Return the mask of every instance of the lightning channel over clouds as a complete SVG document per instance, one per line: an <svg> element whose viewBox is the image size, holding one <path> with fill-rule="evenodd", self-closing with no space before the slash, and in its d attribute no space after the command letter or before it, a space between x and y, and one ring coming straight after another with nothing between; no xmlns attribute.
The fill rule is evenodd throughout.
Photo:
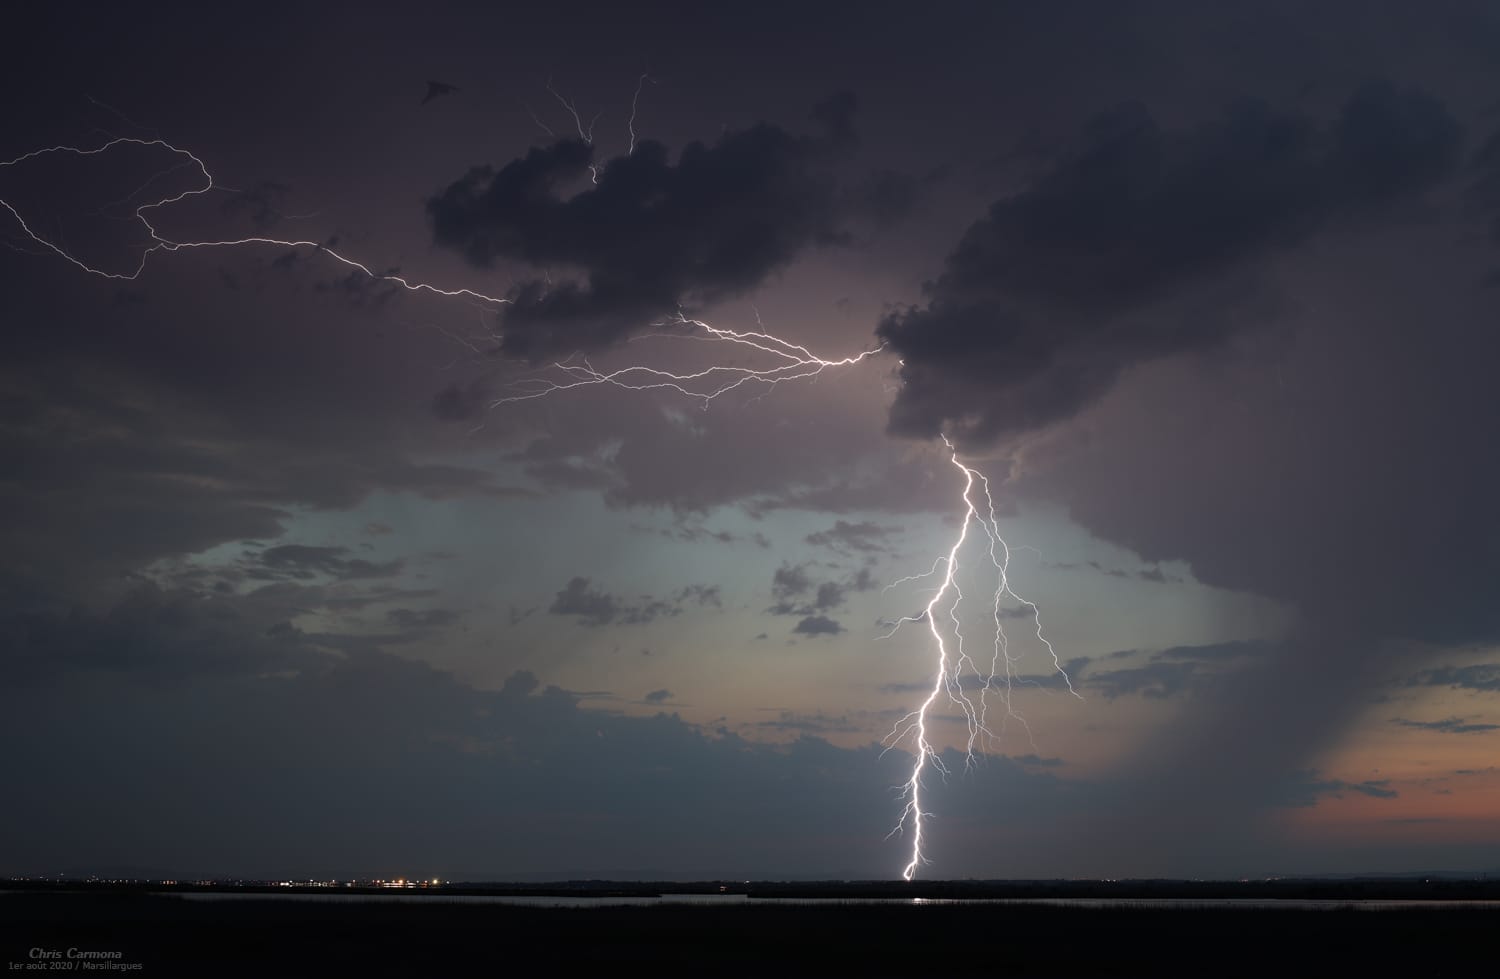
<svg viewBox="0 0 1500 979"><path fill-rule="evenodd" d="M675 326L698 332L646 334L642 336L675 336L751 348L774 357L773 366L766 368L719 364L683 374L643 365L632 365L605 372L595 369L586 358L556 363L554 367L563 375L561 379L530 378L519 382L530 389L492 401L491 407L538 398L573 389L604 384L637 391L666 389L707 404L716 398L749 383L761 383L771 389L783 382L813 377L828 368L854 366L881 350L880 345L837 360L818 357L805 347L761 331L742 332L724 328L678 313L674 319L655 324L659 326Z"/></svg>
<svg viewBox="0 0 1500 979"><path fill-rule="evenodd" d="M131 137L116 137L90 149L65 145L59 145L32 151L7 161L0 161L0 169L7 169L29 160L53 154L97 156L121 146L157 147L184 159L178 167L190 165L197 170L202 183L177 193L137 206L133 216L148 233L151 243L143 251L135 267L126 271L110 271L90 265L56 242L37 233L8 200L0 198L0 203L12 216L30 240L88 273L112 280L134 281L142 275L152 255L195 249L271 246L295 249L312 248L376 281L392 283L412 292L426 292L450 298L466 298L496 305L510 304L510 300L485 294L468 288L446 289L425 283L412 281L395 274L374 272L369 266L336 251L324 243L310 240L290 240L256 236L234 239L194 241L176 241L162 237L147 215L152 211L218 190L229 190L216 184L204 161L191 152L161 139L143 139ZM154 178L136 190L137 194L152 182Z"/></svg>
<svg viewBox="0 0 1500 979"><path fill-rule="evenodd" d="M1044 636L1038 607L1013 591L1009 570L1011 549L1001 536L990 482L984 474L960 461L955 447L944 437L950 462L963 476L961 527L951 547L927 572L896 583L939 577L941 582L920 614L899 619L891 633L908 623L926 622L935 651L934 683L923 702L895 725L886 739L886 751L908 740L914 757L910 778L898 789L904 806L890 835L910 835L911 853L901 875L910 881L925 861L923 790L929 771L949 775L932 733L933 710L943 696L962 713L967 729L966 768L995 738L988 725L988 699L993 694L1003 707L1005 719L1026 723L1012 705L1017 660L1001 622L1002 605L1008 601L1022 605L1035 625L1034 636L1046 649L1069 691L1078 696L1051 642ZM843 357L825 358L764 328L740 331L717 326L682 312L649 326L655 331L637 336L693 340L766 358L768 367L716 362L692 371L674 371L644 363L600 371L580 355L552 364L553 376L518 380L511 394L492 400L490 408L561 394L579 388L606 385L632 391L665 391L707 404L748 384L762 388L762 397L784 382L814 378L826 370L853 367L882 351L879 345ZM162 208L228 188L216 183L203 158L164 139L115 136L93 146L54 145L0 162L0 171L50 156L99 157L131 147L162 150L178 159L108 208L130 203L166 174L188 169L196 175L188 188L135 205L131 215L148 237L133 267L110 270L83 260L59 240L38 232L8 199L0 202L39 253L57 256L85 273L110 280L134 281L144 275L154 256L189 250L269 247L313 250L376 281L396 285L407 291L467 301L496 309L512 300L465 287L447 288L374 269L320 241L259 236L205 240L178 240L164 236L152 219ZM989 601L993 630L988 672L981 671L967 649L959 611L965 597L960 582L961 558L975 525L983 536L984 570L994 576L995 586ZM574 104L554 90L549 79L547 90L569 111L583 141L591 143L596 118L585 125ZM628 125L631 153L637 140L634 126L641 87L650 78L643 73L637 81Z"/></svg>

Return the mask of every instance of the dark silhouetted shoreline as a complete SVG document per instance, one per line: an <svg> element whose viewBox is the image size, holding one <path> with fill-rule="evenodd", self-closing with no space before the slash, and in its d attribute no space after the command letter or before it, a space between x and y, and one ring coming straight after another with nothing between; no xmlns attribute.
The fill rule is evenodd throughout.
<svg viewBox="0 0 1500 979"><path fill-rule="evenodd" d="M0 948L8 962L34 963L33 950L116 952L112 972L136 962L138 975L352 975L365 968L389 975L573 973L641 966L665 975L805 975L836 969L840 976L923 975L953 971L1014 976L1270 976L1372 970L1379 974L1448 975L1486 955L1500 921L1500 907L1402 907L1376 910L1206 907L1161 908L953 903L860 903L852 890L810 884L776 886L776 893L835 898L819 905L748 899L732 905L665 903L556 908L463 902L461 893L435 890L411 900L284 899L248 888L245 900L192 900L189 895L137 887L32 887L0 894ZM971 882L932 882L923 889L949 897L976 889ZM1082 882L1049 882L1048 898L1083 897Z"/></svg>

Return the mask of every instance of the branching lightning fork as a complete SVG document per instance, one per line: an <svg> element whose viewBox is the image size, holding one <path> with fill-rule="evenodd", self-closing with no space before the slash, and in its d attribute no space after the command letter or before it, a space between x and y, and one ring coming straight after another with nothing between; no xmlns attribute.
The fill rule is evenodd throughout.
<svg viewBox="0 0 1500 979"><path fill-rule="evenodd" d="M887 750L910 738L915 759L910 776L900 791L905 805L891 835L910 833L913 848L902 876L910 881L924 861L922 791L927 768L949 774L930 732L931 710L943 695L961 710L968 727L966 767L993 736L988 727L987 695L996 693L1008 718L1025 724L1012 705L1016 661L1001 623L1001 605L1007 598L1026 607L1035 623L1035 637L1046 647L1070 691L1077 695L1050 642L1044 636L1037 606L1013 591L1009 577L1010 548L1000 535L990 483L983 474L961 462L952 444L944 437L952 463L963 475L963 521L957 538L946 556L937 558L930 571L901 581L934 578L941 572L941 583L921 614L898 620L892 634L905 623L926 621L936 647L937 663L933 686L921 705L898 722L886 738ZM695 371L677 372L647 365L633 365L606 371L595 369L587 359L573 358L553 365L560 379L535 377L519 382L519 392L493 401L492 408L592 386L607 385L633 391L666 390L708 404L719 397L753 383L768 392L784 382L812 378L829 369L855 366L881 350L878 346L844 358L826 359L813 354L808 348L765 331L738 331L715 326L681 312L654 325L658 332L644 335L696 340L768 357L770 366L760 368L718 363ZM153 255L192 249L256 247L311 249L376 281L390 283L409 291L477 302L490 307L506 306L511 300L467 288L444 288L376 270L318 241L257 236L217 240L178 241L163 236L151 219L154 211L210 192L231 190L216 183L201 157L159 138L114 137L92 148L56 145L0 162L0 171L51 154L97 156L125 146L160 148L180 161L154 175L118 204L126 204L168 173L191 168L197 175L190 188L133 207L133 216L150 238L134 267L120 272L99 268L78 257L60 241L37 232L9 200L0 201L33 244L94 276L132 282L142 275ZM958 579L959 560L973 524L987 537L987 558L998 579L993 596L994 641L989 671L974 691L965 688L966 676L982 675L965 649L959 608L964 598ZM584 142L592 143L593 120L586 127L574 104L553 89L549 79L548 90L568 109ZM650 79L643 74L637 83L629 124L632 152L635 144L634 120L642 83ZM951 622L952 650L939 623L940 613ZM976 501L976 483L983 491L984 507ZM477 352L472 343L447 335Z"/></svg>
<svg viewBox="0 0 1500 979"><path fill-rule="evenodd" d="M882 349L877 346L852 356L828 360L817 356L805 347L764 332L730 330L678 313L674 319L654 324L658 327L679 326L679 332L644 334L639 339L655 336L677 337L749 348L773 357L772 367L756 368L739 365L713 365L693 372L679 373L642 365L633 365L605 372L596 369L585 359L555 363L554 367L564 375L561 380L533 378L520 382L533 389L494 400L491 408L589 386L608 385L637 391L666 389L701 401L705 407L716 398L751 383L764 384L770 390L783 382L814 377L828 368L854 366Z"/></svg>
<svg viewBox="0 0 1500 979"><path fill-rule="evenodd" d="M915 758L910 777L899 790L904 806L890 836L911 832L911 856L901 875L909 882L926 860L923 849L924 818L931 814L922 810L923 779L929 766L945 778L950 772L929 735L930 712L942 695L961 711L967 725L966 770L976 761L976 748L982 749L997 737L988 727L988 695L994 691L1005 708L1005 719L1016 719L1031 735L1024 718L1014 710L1013 699L1017 659L1012 653L1002 620L1002 606L1007 598L1027 608L1035 625L1035 636L1051 655L1054 667L1072 695L1079 697L1051 642L1044 635L1038 606L1014 592L1009 579L1010 548L1001 535L989 480L983 473L961 462L952 443L944 436L951 463L964 475L961 497L964 513L959 532L947 555L936 560L930 571L898 580L894 585L941 575L941 582L921 613L898 620L885 639L906 623L926 622L936 648L937 660L933 686L922 704L899 720L885 739L886 751L909 738ZM993 650L988 674L981 674L964 647L964 636L958 611L964 597L958 578L959 558L974 523L979 526L987 539L987 557L997 580L992 602ZM953 650L938 623L940 611L952 622ZM965 676L981 675L980 686L971 693L965 686ZM975 482L983 488L983 510L975 501Z"/></svg>

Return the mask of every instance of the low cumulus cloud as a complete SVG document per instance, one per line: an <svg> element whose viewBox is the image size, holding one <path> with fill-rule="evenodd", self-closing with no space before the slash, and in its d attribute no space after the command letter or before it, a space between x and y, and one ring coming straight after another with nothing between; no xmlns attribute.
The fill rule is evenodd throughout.
<svg viewBox="0 0 1500 979"><path fill-rule="evenodd" d="M389 623L400 629L413 632L423 632L441 629L454 624L462 618L463 613L457 610L441 608L430 608L417 610L406 608L395 608L386 611L386 618Z"/></svg>
<svg viewBox="0 0 1500 979"><path fill-rule="evenodd" d="M1420 671L1409 678L1406 682L1408 686L1428 686L1487 692L1500 691L1500 663L1482 663L1463 666L1442 666Z"/></svg>
<svg viewBox="0 0 1500 979"><path fill-rule="evenodd" d="M623 599L593 586L590 578L575 575L556 595L547 612L554 615L572 617L581 625L594 628L616 625L640 625L662 618L679 616L689 605L721 607L720 589L716 586L691 585L666 598L654 598L648 595L634 600Z"/></svg>
<svg viewBox="0 0 1500 979"><path fill-rule="evenodd" d="M872 521L860 521L854 522L838 519L831 528L806 535L805 541L810 545L824 547L846 556L855 553L868 555L891 552L891 538L899 532L899 528L880 525Z"/></svg>
<svg viewBox="0 0 1500 979"><path fill-rule="evenodd" d="M1320 798L1326 796L1342 798L1347 792L1378 799L1391 799L1399 796L1399 792L1391 788L1389 780L1369 780L1354 782L1322 777L1316 770L1307 770L1297 774L1295 778L1283 786L1283 791L1275 801L1277 805L1292 808L1305 808L1315 806Z"/></svg>
<svg viewBox="0 0 1500 979"><path fill-rule="evenodd" d="M1404 727L1447 734L1477 734L1500 730L1500 724L1473 722L1461 717L1454 717L1433 721L1418 721L1399 717L1391 719L1391 723Z"/></svg>
<svg viewBox="0 0 1500 979"><path fill-rule="evenodd" d="M1108 701L1131 695L1159 699L1212 692L1222 684L1233 683L1233 672L1277 651L1277 644L1255 640L1234 640L1218 643L1176 646L1151 652L1130 649L1117 651L1094 660L1080 658L1066 663L1065 670L1078 687L1098 693ZM1143 659L1148 660L1142 665L1101 669L1100 664Z"/></svg>
<svg viewBox="0 0 1500 979"><path fill-rule="evenodd" d="M336 546L317 546L297 544L271 546L248 561L250 566L245 573L248 577L272 580L309 580L324 576L343 581L370 578L389 577L400 573L403 561L374 562L350 556L347 548Z"/></svg>
<svg viewBox="0 0 1500 979"><path fill-rule="evenodd" d="M771 591L774 602L766 611L770 614L781 616L799 616L800 620L792 630L794 634L813 636L835 635L845 631L842 624L828 615L844 606L850 593L872 590L875 586L875 580L866 567L842 579L817 581L809 573L810 563L792 564L784 562L773 574Z"/></svg>
<svg viewBox="0 0 1500 979"><path fill-rule="evenodd" d="M836 635L844 631L840 623L826 616L815 615L805 617L799 621L792 631L796 634L810 636Z"/></svg>

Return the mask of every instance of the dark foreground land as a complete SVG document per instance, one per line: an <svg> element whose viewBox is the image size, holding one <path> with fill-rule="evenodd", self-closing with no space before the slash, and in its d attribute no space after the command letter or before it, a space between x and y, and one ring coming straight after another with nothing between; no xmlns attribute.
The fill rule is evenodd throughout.
<svg viewBox="0 0 1500 979"><path fill-rule="evenodd" d="M0 894L0 967L14 974L257 976L633 975L878 976L972 975L1037 976L1230 976L1371 975L1458 976L1493 967L1500 908L1158 908L1016 904L797 904L756 902L730 906L672 905L552 908L452 902L437 894L406 902L314 902L269 898L204 902L139 890L55 890Z"/></svg>

